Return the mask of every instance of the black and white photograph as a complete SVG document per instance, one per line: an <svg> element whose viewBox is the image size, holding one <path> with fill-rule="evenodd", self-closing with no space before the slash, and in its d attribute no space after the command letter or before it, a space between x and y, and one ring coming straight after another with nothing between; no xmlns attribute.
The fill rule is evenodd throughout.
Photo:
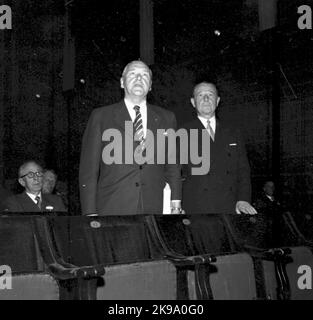
<svg viewBox="0 0 313 320"><path fill-rule="evenodd" d="M266 306L268 300L313 300L313 63L312 0L0 0L0 300L85 300L104 301L102 316L128 319L172 316L209 317L211 300L262 300Z"/></svg>

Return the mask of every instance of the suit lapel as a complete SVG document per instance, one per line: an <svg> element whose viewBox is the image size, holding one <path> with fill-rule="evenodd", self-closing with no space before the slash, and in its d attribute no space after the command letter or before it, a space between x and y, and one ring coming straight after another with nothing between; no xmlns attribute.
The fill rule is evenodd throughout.
<svg viewBox="0 0 313 320"><path fill-rule="evenodd" d="M219 120L217 118L216 121L215 140L211 145L211 160L212 158L211 165L213 169L215 165L218 160L218 159L222 159L221 154L224 152L226 140L225 142L226 133L225 130L227 129L225 128L221 128L221 124Z"/></svg>
<svg viewBox="0 0 313 320"><path fill-rule="evenodd" d="M125 130L125 122L128 121L132 122L131 118L129 114L126 106L124 100L122 100L117 106L115 110L114 111L114 118L113 116L114 126L111 126L119 130L124 136ZM133 139L132 135L128 132L126 133L132 137L132 139Z"/></svg>
<svg viewBox="0 0 313 320"><path fill-rule="evenodd" d="M152 142L151 140L155 141L154 142L154 146L152 154L148 151L146 159L148 161L149 159L157 157L156 156L157 140L157 130L161 128L161 119L157 112L147 103L147 130L151 131L152 137L147 134L145 144L147 149L149 148Z"/></svg>
<svg viewBox="0 0 313 320"><path fill-rule="evenodd" d="M40 210L39 208L28 195L27 195L25 191L21 196L22 198L24 210L30 212L39 212Z"/></svg>
<svg viewBox="0 0 313 320"><path fill-rule="evenodd" d="M216 118L216 128L215 132L214 141L211 139L209 134L208 132L205 136L205 143L208 143L210 140L210 171L213 170L215 165L219 158L219 156L223 150L223 149L225 145L225 135L223 129L221 131L221 125L220 121ZM197 118L195 122L195 128L200 129L198 130L206 129L197 116ZM200 130L199 133L199 147L198 145L199 150L202 150L202 134Z"/></svg>

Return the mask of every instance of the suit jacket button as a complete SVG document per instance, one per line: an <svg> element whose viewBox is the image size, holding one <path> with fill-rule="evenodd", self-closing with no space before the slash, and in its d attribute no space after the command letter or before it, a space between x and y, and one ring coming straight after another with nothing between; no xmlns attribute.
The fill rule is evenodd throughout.
<svg viewBox="0 0 313 320"><path fill-rule="evenodd" d="M141 165L140 164L139 169L142 170L143 166Z"/></svg>
<svg viewBox="0 0 313 320"><path fill-rule="evenodd" d="M226 172L227 176L230 172L228 169Z"/></svg>
<svg viewBox="0 0 313 320"><path fill-rule="evenodd" d="M135 186L138 187L139 185L138 181L137 183L136 181Z"/></svg>

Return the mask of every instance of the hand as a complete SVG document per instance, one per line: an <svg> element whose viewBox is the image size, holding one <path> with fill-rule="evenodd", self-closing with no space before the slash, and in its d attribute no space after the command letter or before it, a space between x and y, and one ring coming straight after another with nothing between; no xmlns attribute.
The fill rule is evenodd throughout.
<svg viewBox="0 0 313 320"><path fill-rule="evenodd" d="M181 200L171 200L171 214L185 214L185 212L186 211L182 210L181 205Z"/></svg>
<svg viewBox="0 0 313 320"><path fill-rule="evenodd" d="M244 201L238 201L236 204L236 213L239 214L243 213L246 214L253 215L257 214L257 212L254 207L249 204L248 202Z"/></svg>
<svg viewBox="0 0 313 320"><path fill-rule="evenodd" d="M185 214L185 211L181 208L171 208L171 214Z"/></svg>

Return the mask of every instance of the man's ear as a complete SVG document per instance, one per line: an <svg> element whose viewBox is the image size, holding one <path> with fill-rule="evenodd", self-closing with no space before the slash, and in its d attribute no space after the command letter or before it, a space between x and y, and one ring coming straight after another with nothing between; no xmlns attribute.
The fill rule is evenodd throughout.
<svg viewBox="0 0 313 320"><path fill-rule="evenodd" d="M25 180L24 182L23 178L19 178L18 181L20 184L21 185L24 187L25 187Z"/></svg>
<svg viewBox="0 0 313 320"><path fill-rule="evenodd" d="M193 107L196 108L195 103L195 101L193 97L190 99L190 100Z"/></svg>
<svg viewBox="0 0 313 320"><path fill-rule="evenodd" d="M124 81L122 76L120 79L120 85L123 90L124 88Z"/></svg>
<svg viewBox="0 0 313 320"><path fill-rule="evenodd" d="M218 106L220 101L220 97L217 97L217 106Z"/></svg>

